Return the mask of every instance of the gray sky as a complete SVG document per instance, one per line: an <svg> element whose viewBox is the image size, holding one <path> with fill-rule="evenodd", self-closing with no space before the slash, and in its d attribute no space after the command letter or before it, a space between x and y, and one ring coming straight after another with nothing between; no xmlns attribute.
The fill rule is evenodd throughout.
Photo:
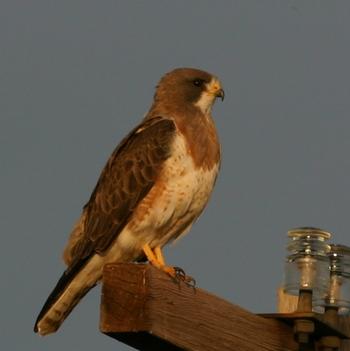
<svg viewBox="0 0 350 351"><path fill-rule="evenodd" d="M2 292L0 322L0 338L3 350L131 350L98 332L100 288L92 290L73 312L57 334L42 339L32 332L33 322L44 301L64 269L60 255L71 228L88 198L109 155L120 140L142 117L150 105L156 83L164 73L176 67L187 66L208 70L221 78L227 95L224 103L216 103L214 113L223 149L222 170L209 206L186 238L166 250L168 262L182 267L197 280L197 285L254 312L270 312L275 310L275 290L282 278L287 229L302 225L318 226L335 233L333 241L349 245L350 149L350 72L350 1L243 0L239 1L89 1L85 0L37 1L2 0L0 4L0 48L1 232L2 236L1 259Z"/></svg>

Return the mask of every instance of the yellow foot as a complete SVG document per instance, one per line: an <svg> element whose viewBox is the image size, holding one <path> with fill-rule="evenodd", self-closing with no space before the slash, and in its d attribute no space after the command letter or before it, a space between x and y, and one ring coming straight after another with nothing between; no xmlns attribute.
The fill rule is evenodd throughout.
<svg viewBox="0 0 350 351"><path fill-rule="evenodd" d="M143 246L143 250L149 262L154 266L166 273L176 281L179 282L181 281L186 283L188 285L194 287L196 284L195 280L191 277L186 275L183 269L178 267L166 266L164 258L160 246L157 246L153 251L148 244Z"/></svg>

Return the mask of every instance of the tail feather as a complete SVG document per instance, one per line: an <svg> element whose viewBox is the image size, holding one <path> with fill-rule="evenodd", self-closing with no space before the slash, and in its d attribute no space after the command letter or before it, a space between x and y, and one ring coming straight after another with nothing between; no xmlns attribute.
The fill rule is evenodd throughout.
<svg viewBox="0 0 350 351"><path fill-rule="evenodd" d="M35 322L34 331L42 335L50 334L57 330L75 306L86 293L94 286L99 279L102 273L102 266L101 258L96 255L79 262L65 271L46 301Z"/></svg>

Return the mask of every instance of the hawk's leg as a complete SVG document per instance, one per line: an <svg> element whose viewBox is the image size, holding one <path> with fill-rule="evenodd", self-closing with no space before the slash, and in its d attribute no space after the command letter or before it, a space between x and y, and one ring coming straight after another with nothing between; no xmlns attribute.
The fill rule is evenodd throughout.
<svg viewBox="0 0 350 351"><path fill-rule="evenodd" d="M154 250L155 255L159 263L160 263L164 266L166 265L165 262L165 260L160 246L157 246Z"/></svg>
<svg viewBox="0 0 350 351"><path fill-rule="evenodd" d="M177 267L167 266L164 259L160 246L157 246L153 251L148 244L143 246L143 250L148 260L152 265L165 272L173 278L177 280L183 281L187 284L193 286L195 285L195 280L191 277L186 275L183 269Z"/></svg>

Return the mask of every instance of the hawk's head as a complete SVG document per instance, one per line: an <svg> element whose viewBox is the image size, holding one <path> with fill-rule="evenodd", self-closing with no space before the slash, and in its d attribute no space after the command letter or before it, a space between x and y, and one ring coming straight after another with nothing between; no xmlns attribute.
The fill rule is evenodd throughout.
<svg viewBox="0 0 350 351"><path fill-rule="evenodd" d="M176 106L182 106L185 108L190 106L194 106L198 108L205 114L209 112L216 98L220 97L223 101L224 97L224 91L218 78L204 71L191 68L178 68L168 73L162 77L157 87L155 95L155 103L172 104Z"/></svg>

